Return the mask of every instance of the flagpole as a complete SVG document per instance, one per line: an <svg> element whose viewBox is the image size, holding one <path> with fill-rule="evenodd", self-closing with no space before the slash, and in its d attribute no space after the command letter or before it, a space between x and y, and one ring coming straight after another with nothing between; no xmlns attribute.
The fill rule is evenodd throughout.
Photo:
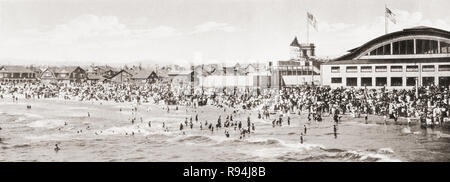
<svg viewBox="0 0 450 182"><path fill-rule="evenodd" d="M307 13L306 19L307 33L307 44L309 44L309 24L308 19L308 15Z"/></svg>
<svg viewBox="0 0 450 182"><path fill-rule="evenodd" d="M388 32L388 28L387 15L387 11L386 13L387 9L387 5L385 3L385 11L384 9L385 13L385 16L384 14L385 18L385 34L389 33Z"/></svg>

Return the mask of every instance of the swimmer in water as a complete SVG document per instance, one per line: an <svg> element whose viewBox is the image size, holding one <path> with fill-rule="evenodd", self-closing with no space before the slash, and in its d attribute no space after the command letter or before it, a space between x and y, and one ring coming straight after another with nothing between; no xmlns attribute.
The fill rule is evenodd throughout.
<svg viewBox="0 0 450 182"><path fill-rule="evenodd" d="M303 133L301 133L300 138L300 143L303 144Z"/></svg>
<svg viewBox="0 0 450 182"><path fill-rule="evenodd" d="M334 127L334 134L336 140L337 137L337 125L333 125Z"/></svg>
<svg viewBox="0 0 450 182"><path fill-rule="evenodd" d="M55 146L54 151L57 152L60 150L61 150L58 145L59 144L55 144Z"/></svg>

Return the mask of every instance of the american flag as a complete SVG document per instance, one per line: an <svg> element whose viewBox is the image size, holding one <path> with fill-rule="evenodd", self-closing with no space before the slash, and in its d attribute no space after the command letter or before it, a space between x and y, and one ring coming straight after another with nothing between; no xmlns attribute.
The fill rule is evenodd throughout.
<svg viewBox="0 0 450 182"><path fill-rule="evenodd" d="M385 13L387 18L389 18L395 25L396 23L396 21L395 16L397 16L393 13L392 12L389 8L386 7L386 13Z"/></svg>
<svg viewBox="0 0 450 182"><path fill-rule="evenodd" d="M314 28L315 30L316 28L316 32L318 30L317 25L317 21L313 15L311 13L307 12L307 15L308 21Z"/></svg>

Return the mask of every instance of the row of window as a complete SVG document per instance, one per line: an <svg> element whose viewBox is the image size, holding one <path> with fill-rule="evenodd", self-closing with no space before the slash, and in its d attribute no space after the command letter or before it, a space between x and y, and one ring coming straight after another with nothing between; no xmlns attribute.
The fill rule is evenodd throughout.
<svg viewBox="0 0 450 182"><path fill-rule="evenodd" d="M390 86L403 86L403 77L391 77L390 80ZM422 81L424 86L430 86L435 84L435 77L422 77ZM372 77L361 77L361 81L360 86L374 86L372 82ZM387 84L387 77L376 77L375 80L375 86L386 86ZM350 77L346 78L346 86L358 86L358 79L355 77ZM444 86L449 86L450 84L450 77L439 77L439 85ZM415 86L417 81L417 77L406 77L406 86ZM331 83L334 84L342 84L342 78L340 77L332 77L331 79Z"/></svg>
<svg viewBox="0 0 450 182"><path fill-rule="evenodd" d="M433 54L446 53L450 53L450 44L445 42L439 42L435 40L419 39L411 39L409 40L405 40L394 42L393 43L384 45L377 48L366 54L366 56L377 55L396 55L417 54ZM414 52L414 41L416 41L416 45L415 54Z"/></svg>
<svg viewBox="0 0 450 182"><path fill-rule="evenodd" d="M422 67L422 71L425 72L435 72L435 65L423 65ZM419 70L419 66L417 65L407 65L406 68L406 72L418 72ZM349 73L357 73L358 71L358 66L346 66L346 72ZM390 72L403 72L404 67L402 66L390 66ZM387 72L388 68L387 66L375 66L375 72ZM438 67L438 71L450 71L450 65L439 65ZM361 66L361 72L372 72L374 67L370 66ZM331 67L331 72L334 73L339 73L340 71L340 67L338 66L335 66Z"/></svg>
<svg viewBox="0 0 450 182"><path fill-rule="evenodd" d="M1 74L0 72L0 78L33 78L35 77L35 73L5 73Z"/></svg>

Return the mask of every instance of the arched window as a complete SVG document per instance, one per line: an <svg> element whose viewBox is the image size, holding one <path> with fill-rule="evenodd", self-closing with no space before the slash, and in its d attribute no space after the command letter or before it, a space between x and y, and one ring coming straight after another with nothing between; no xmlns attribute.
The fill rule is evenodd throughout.
<svg viewBox="0 0 450 182"><path fill-rule="evenodd" d="M428 39L422 39L415 39L415 51L414 48L414 39L410 39L397 41L379 46L373 49L368 53L365 54L365 56L389 55L402 55L425 54L446 54L450 53L450 42L446 41L447 42Z"/></svg>
<svg viewBox="0 0 450 182"><path fill-rule="evenodd" d="M401 41L393 42L393 54L396 55L414 54L414 40L403 40Z"/></svg>
<svg viewBox="0 0 450 182"><path fill-rule="evenodd" d="M390 49L391 45L390 44L386 44L386 45L381 46L375 49L370 52L370 55L390 55Z"/></svg>
<svg viewBox="0 0 450 182"><path fill-rule="evenodd" d="M450 53L450 44L445 42L440 42L441 53Z"/></svg>
<svg viewBox="0 0 450 182"><path fill-rule="evenodd" d="M438 42L435 40L417 39L416 40L416 54L437 54L438 52Z"/></svg>

